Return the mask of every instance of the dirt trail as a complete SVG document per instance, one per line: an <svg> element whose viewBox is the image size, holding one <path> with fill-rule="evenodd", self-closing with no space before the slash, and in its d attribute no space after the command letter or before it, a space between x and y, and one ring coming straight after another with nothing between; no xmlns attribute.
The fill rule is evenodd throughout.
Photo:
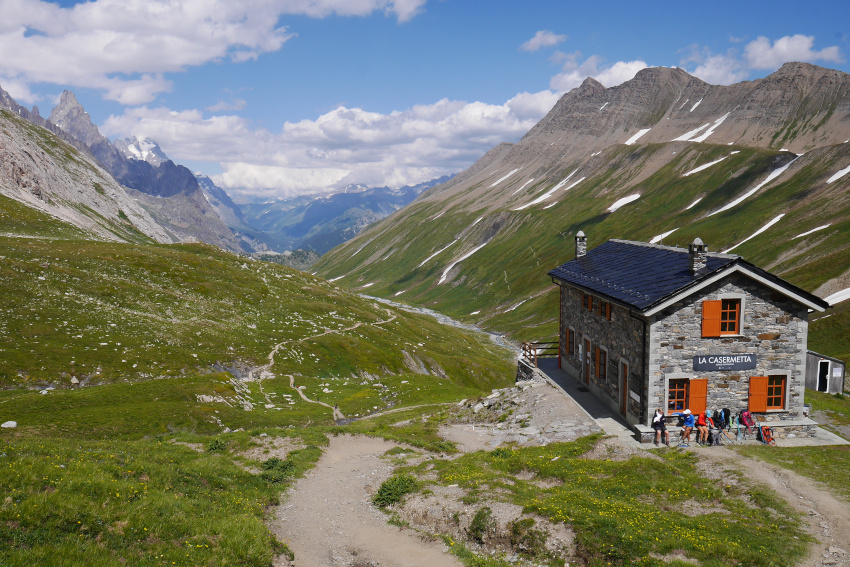
<svg viewBox="0 0 850 567"><path fill-rule="evenodd" d="M387 517L371 503L371 498L383 481L391 475L393 466L389 460L379 458L396 444L379 439L349 436L331 437L330 445L313 470L295 483L277 510L271 529L280 540L286 542L295 555L294 567L460 567L461 563L448 552L441 541L428 541L412 532L387 524ZM291 564L281 555L275 565L281 567Z"/></svg>
<svg viewBox="0 0 850 567"><path fill-rule="evenodd" d="M814 481L796 474L788 470L760 461L744 457L728 449L721 447L713 447L708 449L698 451L700 459L737 467L749 478L768 486L781 496L795 508L808 515L809 533L818 539L820 543L814 543L807 558L798 567L816 567L825 566L850 567L850 505L832 496L828 490Z"/></svg>

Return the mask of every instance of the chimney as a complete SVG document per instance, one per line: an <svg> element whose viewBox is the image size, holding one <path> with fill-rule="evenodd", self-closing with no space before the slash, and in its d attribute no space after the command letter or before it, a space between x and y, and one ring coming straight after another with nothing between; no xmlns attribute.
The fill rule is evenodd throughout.
<svg viewBox="0 0 850 567"><path fill-rule="evenodd" d="M587 238L584 233L581 229L575 236L575 256L577 259L582 257L586 255L587 245Z"/></svg>
<svg viewBox="0 0 850 567"><path fill-rule="evenodd" d="M689 261L690 271L692 275L697 275L706 269L706 257L707 247L700 238L697 237L689 247Z"/></svg>

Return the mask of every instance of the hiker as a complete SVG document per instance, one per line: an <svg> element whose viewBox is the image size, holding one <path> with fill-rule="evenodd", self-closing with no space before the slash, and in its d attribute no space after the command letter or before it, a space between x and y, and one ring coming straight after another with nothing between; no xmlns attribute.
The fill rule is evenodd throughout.
<svg viewBox="0 0 850 567"><path fill-rule="evenodd" d="M700 413L696 421L696 425L698 432L698 443L703 444L707 444L708 440L709 426L715 429L715 424L711 417L711 410L707 410Z"/></svg>
<svg viewBox="0 0 850 567"><path fill-rule="evenodd" d="M695 418L690 409L685 409L684 412L677 412L675 414L683 417L680 447L689 447L691 433L694 428Z"/></svg>
<svg viewBox="0 0 850 567"><path fill-rule="evenodd" d="M656 410L652 423L652 426L656 433L655 441L655 445L658 446L663 432L664 436L664 442L669 448L669 432L666 428L666 419L661 409L660 408Z"/></svg>

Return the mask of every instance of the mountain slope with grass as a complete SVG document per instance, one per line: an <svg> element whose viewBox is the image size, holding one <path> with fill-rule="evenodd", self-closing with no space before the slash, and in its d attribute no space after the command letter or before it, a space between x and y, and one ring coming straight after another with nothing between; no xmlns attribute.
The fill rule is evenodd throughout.
<svg viewBox="0 0 850 567"><path fill-rule="evenodd" d="M712 250L733 252L824 298L850 286L850 142L850 74L794 62L763 79L729 86L711 86L678 69L651 68L618 87L606 88L592 79L570 92L518 144L500 144L455 178L424 193L412 204L327 254L314 267L317 273L348 287L432 308L523 340L544 339L557 334L557 293L546 272L574 257L574 234L583 229L592 247L614 237L684 246L700 236ZM833 332L848 325L848 312L841 303L831 316L811 326L810 348L839 356L850 356L850 343Z"/></svg>
<svg viewBox="0 0 850 567"><path fill-rule="evenodd" d="M292 554L267 528L282 491L319 459L335 418L353 419L392 408L452 406L459 398L477 397L510 383L514 373L513 354L479 335L440 324L432 318L381 305L302 272L271 263L255 261L204 244L135 244L95 240L90 232L0 194L0 500L0 556L4 565L240 565L265 567ZM446 448L433 433L418 442L438 451Z"/></svg>

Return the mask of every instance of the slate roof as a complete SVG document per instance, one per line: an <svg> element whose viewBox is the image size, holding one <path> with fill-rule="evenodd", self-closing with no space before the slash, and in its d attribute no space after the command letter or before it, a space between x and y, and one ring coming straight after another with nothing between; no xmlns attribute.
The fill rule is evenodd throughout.
<svg viewBox="0 0 850 567"><path fill-rule="evenodd" d="M763 270L735 255L707 252L706 257L706 268L696 275L691 274L688 249L621 240L611 240L587 252L582 256L548 272L551 277L572 284L595 294L609 298L639 311L645 312L668 299L731 267L738 265L768 281L774 288L781 288L803 297L825 309L830 306L821 299Z"/></svg>

